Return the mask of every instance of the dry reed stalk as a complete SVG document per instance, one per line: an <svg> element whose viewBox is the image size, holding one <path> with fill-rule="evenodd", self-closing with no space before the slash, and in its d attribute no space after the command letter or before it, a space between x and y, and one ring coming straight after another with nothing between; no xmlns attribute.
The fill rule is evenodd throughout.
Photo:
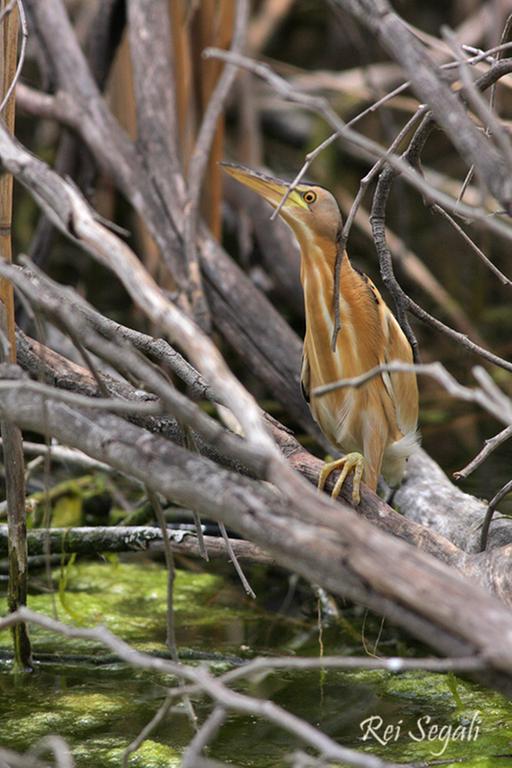
<svg viewBox="0 0 512 768"><path fill-rule="evenodd" d="M188 163L194 144L194 106L192 100L192 69L189 31L190 27L190 6L183 0L169 0L169 13L172 41L172 54L171 59L173 63L176 95L176 104L179 132L179 144L181 148L183 169L187 171Z"/></svg>
<svg viewBox="0 0 512 768"><path fill-rule="evenodd" d="M222 70L222 65L220 61L205 60L201 58L202 50L208 46L213 45L227 50L230 45L234 22L235 10L235 0L223 0L218 5L210 0L201 5L201 45L198 51L201 75L201 115L205 113L207 107ZM211 148L202 200L203 217L207 222L213 235L219 240L221 235L221 218L222 184L221 169L219 163L223 159L225 118L223 114L218 120L217 127Z"/></svg>
<svg viewBox="0 0 512 768"><path fill-rule="evenodd" d="M26 530L24 463L21 429L5 419L0 425L3 442L9 537L9 568L8 609L13 612L26 605L28 573ZM17 65L17 56L19 25L19 17L17 8L4 16L0 36L0 82L2 100L15 76ZM0 279L0 331L3 338L0 344L0 360L16 364L16 347L13 286L8 280ZM0 258L10 263L12 259L12 208L13 180L11 174L5 173L0 176ZM15 664L19 669L31 668L31 647L27 627L23 623L13 628ZM4 109L3 120L10 133L14 132L15 96L13 92ZM6 10L9 0L0 0L0 11Z"/></svg>
<svg viewBox="0 0 512 768"><path fill-rule="evenodd" d="M178 119L183 168L187 171L190 158L201 123L223 67L221 62L203 59L201 51L212 45L226 49L230 46L235 14L235 0L205 0L193 6L180 0L169 0L169 10L172 35L173 57ZM224 117L220 117L211 147L201 200L201 213L217 240L221 235L222 176L219 164L223 157L224 145Z"/></svg>

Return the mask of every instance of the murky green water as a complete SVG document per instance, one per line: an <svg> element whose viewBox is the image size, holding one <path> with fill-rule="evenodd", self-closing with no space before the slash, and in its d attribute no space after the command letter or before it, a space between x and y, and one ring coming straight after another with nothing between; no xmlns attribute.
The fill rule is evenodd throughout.
<svg viewBox="0 0 512 768"><path fill-rule="evenodd" d="M383 672L285 671L244 683L244 690L261 697L267 697L317 726L344 745L370 750L388 760L404 761L463 759L467 766L512 767L512 705L498 695L444 675L417 673L395 675ZM47 734L61 734L71 746L78 767L120 766L123 750L160 707L173 680L126 667L92 642L55 636L33 627L32 636L38 664L32 675L14 675L7 657L9 636L0 634L0 650L5 658L0 665L0 745L22 751ZM246 599L238 585L224 575L178 571L176 590L176 616L179 647L185 657L208 660L218 672L260 653L320 654L314 599L300 585L285 614L279 613L289 585L285 575L269 576L257 569L250 575L259 594L256 603ZM50 595L44 573L33 581L30 607L51 615L54 607L62 621L90 627L100 622L138 648L150 652L164 652L166 575L161 565L137 560L127 563L110 562L76 564L69 568L57 591ZM230 715L213 746L211 756L237 765L258 768L286 765L285 756L302 744L263 720ZM139 751L131 757L130 765L147 768L178 765L180 752L193 735L184 707L178 703ZM362 641L371 650L380 630L379 621L349 607L336 624L323 632L324 653L363 653ZM383 655L407 653L406 641L396 630L385 626L378 645ZM435 724L452 727L452 737L464 734L464 741L416 741ZM382 727L373 719L374 736L363 742L362 721L382 717ZM209 713L209 701L196 697L193 702L200 721ZM389 744L380 745L387 725ZM59 572L55 571L53 584L58 588Z"/></svg>

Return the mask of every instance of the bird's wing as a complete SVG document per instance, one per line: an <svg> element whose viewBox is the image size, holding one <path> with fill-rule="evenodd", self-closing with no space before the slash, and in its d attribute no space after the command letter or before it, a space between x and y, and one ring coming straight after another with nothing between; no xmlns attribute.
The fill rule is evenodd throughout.
<svg viewBox="0 0 512 768"><path fill-rule="evenodd" d="M418 418L418 393L415 373L395 373L382 373L383 381L394 405L398 427L403 435L416 431ZM413 363L413 356L411 347L400 326L390 310L384 305L385 316L383 326L385 330L386 340L382 363L388 363L398 361Z"/></svg>
<svg viewBox="0 0 512 768"><path fill-rule="evenodd" d="M305 347L303 351L301 374L301 390L305 400L309 405L310 401L310 368L309 361L307 355Z"/></svg>

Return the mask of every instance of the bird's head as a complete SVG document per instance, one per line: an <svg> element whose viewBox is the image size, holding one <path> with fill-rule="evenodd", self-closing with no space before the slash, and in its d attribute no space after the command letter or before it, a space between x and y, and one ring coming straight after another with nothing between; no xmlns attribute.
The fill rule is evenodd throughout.
<svg viewBox="0 0 512 768"><path fill-rule="evenodd" d="M280 215L290 226L301 244L305 244L316 238L326 238L334 244L341 230L342 224L341 214L336 199L329 191L319 186L306 183L301 183L296 186L288 196L286 201L279 211ZM256 192L276 209L288 189L289 183L236 164L222 163L224 170L234 178Z"/></svg>

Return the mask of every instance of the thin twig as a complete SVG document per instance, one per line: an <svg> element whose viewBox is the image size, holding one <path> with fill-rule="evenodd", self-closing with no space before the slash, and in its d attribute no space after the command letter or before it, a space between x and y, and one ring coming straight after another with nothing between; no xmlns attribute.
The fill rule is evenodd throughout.
<svg viewBox="0 0 512 768"><path fill-rule="evenodd" d="M173 698L168 695L151 720L147 723L136 737L136 738L131 741L124 751L122 757L122 768L128 768L130 756L139 749L142 744L160 724L166 717L172 705Z"/></svg>
<svg viewBox="0 0 512 768"><path fill-rule="evenodd" d="M46 531L38 529L30 530L27 535L29 556L37 556L43 553L47 544L49 553L54 554L62 553L69 554L75 553L91 555L98 552L124 552L148 550L152 552L162 552L163 548L161 530L155 526L145 525L125 525L116 527L100 526L69 528L50 528L47 538ZM197 540L193 530L168 527L167 531L173 553L189 556L201 557ZM276 562L263 549L244 539L231 539L230 544L239 559L249 563L272 564ZM205 545L209 552L211 558L226 560L226 547L220 536L207 535L205 539ZM7 527L0 524L0 554L4 556L7 552Z"/></svg>
<svg viewBox="0 0 512 768"><path fill-rule="evenodd" d="M500 489L490 502L487 509L482 526L480 545L480 551L485 551L487 544L489 530L495 510L498 505L505 496L512 491L512 480L510 480Z"/></svg>
<svg viewBox="0 0 512 768"><path fill-rule="evenodd" d="M507 424L512 424L512 401L506 399L497 403L496 398L482 388L469 388L459 383L446 369L440 362L421 364L407 363L391 361L391 362L377 366L360 375L336 381L313 389L311 393L312 397L321 397L339 389L350 387L359 388L372 379L385 373L415 373L428 376L436 380L453 396L468 402L476 402L493 416ZM476 379L482 369L477 366L472 369Z"/></svg>
<svg viewBox="0 0 512 768"><path fill-rule="evenodd" d="M167 607L166 618L167 622L166 643L173 661L179 664L179 657L177 647L174 614L174 598L175 564L170 538L163 510L158 496L152 489L146 486L148 497L153 507L162 535L167 573ZM189 696L184 696L183 701L190 721L193 728L197 728L197 717Z"/></svg>
<svg viewBox="0 0 512 768"><path fill-rule="evenodd" d="M512 286L512 281L497 267L494 264L454 219L451 215L446 212L442 207L436 204L432 204L432 210L442 216L457 232L486 265L498 278L504 285Z"/></svg>
<svg viewBox="0 0 512 768"><path fill-rule="evenodd" d="M0 381L0 391L10 391L14 390L33 393L39 395L43 398L52 398L79 407L122 414L147 415L162 414L162 405L159 400L136 402L116 399L89 397L30 380L4 379Z"/></svg>
<svg viewBox="0 0 512 768"><path fill-rule="evenodd" d="M332 335L331 346L333 352L336 347L336 342L340 329L340 310L339 312L341 262L353 222L370 183L380 171L385 163L382 157L374 164L370 170L360 181L359 188L343 227L339 244L337 249L334 276L334 293L335 321ZM388 152L395 152L404 138L414 126L428 111L427 107L421 106L407 123L402 128L388 148Z"/></svg>
<svg viewBox="0 0 512 768"><path fill-rule="evenodd" d="M512 437L512 425L510 425L493 437L486 440L483 448L464 468L453 473L453 477L456 479L462 479L466 478L479 466L485 461L492 452L504 442Z"/></svg>
<svg viewBox="0 0 512 768"><path fill-rule="evenodd" d="M296 90L283 78L276 74L269 66L240 55L236 55L216 48L207 48L203 55L231 62L242 68L252 72L264 80L286 100L297 104L308 110L321 115L335 130L339 137L349 141L375 159L382 159L398 172L429 201L437 203L459 215L464 215L468 220L483 221L489 229L507 239L512 241L512 228L500 221L490 218L483 209L457 202L454 198L433 186L401 156L396 155L378 143L360 134L347 126L331 107L327 99L303 93ZM506 71L512 71L512 61L506 60ZM500 69L500 76L506 73ZM512 371L512 364L508 364Z"/></svg>
<svg viewBox="0 0 512 768"><path fill-rule="evenodd" d="M51 445L51 455L52 461L74 464L80 467L97 469L104 472L113 472L112 468L108 465L91 458L81 451L64 446L56 445ZM49 451L48 446L43 443L38 443L27 441L23 441L23 447L24 453L38 457L46 456ZM0 449L3 444L0 438Z"/></svg>
<svg viewBox="0 0 512 768"><path fill-rule="evenodd" d="M167 581L167 628L166 641L171 657L175 662L179 662L176 640L174 617L174 593L175 567L174 556L171 547L171 543L163 510L157 495L151 488L146 487L147 494L155 513L156 518L161 530L168 578Z"/></svg>
<svg viewBox="0 0 512 768"><path fill-rule="evenodd" d="M219 527L229 556L244 588L245 592L254 599L256 599L256 594L252 589L239 563L226 530L224 523L219 522Z"/></svg>
<svg viewBox="0 0 512 768"><path fill-rule="evenodd" d="M495 113L482 97L472 78L466 61L460 53L459 46L453 33L449 28L443 27L442 32L444 36L454 53L459 63L459 72L462 83L464 87L464 95L470 105L481 120L484 125L488 128L488 134L494 138L502 153L508 167L512 174L512 147L508 136L497 118Z"/></svg>
<svg viewBox="0 0 512 768"><path fill-rule="evenodd" d="M350 670L354 669L383 670L397 674L408 671L419 670L442 673L451 671L456 672L466 672L484 668L486 663L484 659L476 655L467 657L440 658L432 657L421 658L350 656L292 657L259 657L223 674L218 679L225 684L230 684L241 679L264 672L285 669L312 670L324 668Z"/></svg>
<svg viewBox="0 0 512 768"><path fill-rule="evenodd" d="M196 768L197 760L203 750L215 737L226 719L227 713L224 707L220 706L216 706L208 717L204 722L188 745L183 755L180 768Z"/></svg>

